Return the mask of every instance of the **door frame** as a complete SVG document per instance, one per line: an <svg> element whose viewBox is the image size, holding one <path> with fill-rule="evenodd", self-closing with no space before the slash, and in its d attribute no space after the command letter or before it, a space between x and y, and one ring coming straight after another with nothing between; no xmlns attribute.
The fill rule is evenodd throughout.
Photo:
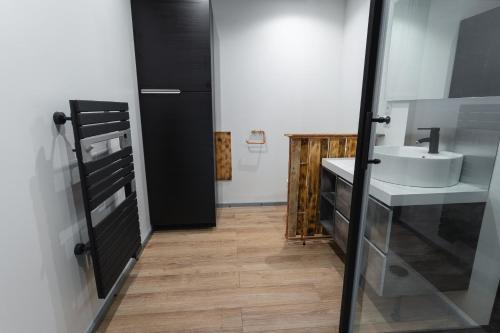
<svg viewBox="0 0 500 333"><path fill-rule="evenodd" d="M358 283L357 275L358 267L357 257L360 250L360 241L363 237L360 233L363 229L361 225L366 207L366 203L369 180L368 165L373 135L372 130L373 107L376 92L380 39L382 33L383 15L383 10L387 0L370 0L370 4L363 77L360 112L358 130L358 137L355 162L349 229L345 263L345 270L343 282L343 288L339 326L339 333L350 333L357 293L356 287Z"/></svg>

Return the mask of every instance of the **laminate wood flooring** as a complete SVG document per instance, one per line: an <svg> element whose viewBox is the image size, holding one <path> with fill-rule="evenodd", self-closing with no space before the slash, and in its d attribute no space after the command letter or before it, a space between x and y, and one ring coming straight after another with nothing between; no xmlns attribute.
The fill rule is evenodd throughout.
<svg viewBox="0 0 500 333"><path fill-rule="evenodd" d="M308 241L304 247L302 242L284 240L286 207L269 207L225 208L218 210L217 228L201 230L155 232L120 291L97 332L102 333L216 333L220 332L313 333L336 333L340 312L344 265L331 249L327 240ZM460 327L460 322L432 296L386 298L363 294L359 311L357 332L399 332L425 328L430 329Z"/></svg>
<svg viewBox="0 0 500 333"><path fill-rule="evenodd" d="M188 333L225 332L269 332L283 333L306 332L316 333L337 332L344 265L331 249L326 240L310 241L303 247L302 242L288 241L284 239L286 206L267 207L223 208L218 210L217 228L203 230L169 231L154 233L97 332L143 333L164 332Z"/></svg>

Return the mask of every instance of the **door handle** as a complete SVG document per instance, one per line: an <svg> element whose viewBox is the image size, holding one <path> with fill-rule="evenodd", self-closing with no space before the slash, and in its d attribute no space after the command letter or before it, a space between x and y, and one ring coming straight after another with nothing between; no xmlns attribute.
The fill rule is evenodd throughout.
<svg viewBox="0 0 500 333"><path fill-rule="evenodd" d="M141 89L140 92L142 94L181 94L181 90L179 89Z"/></svg>
<svg viewBox="0 0 500 333"><path fill-rule="evenodd" d="M384 117L372 118L372 120L371 121L375 123L382 123L389 124L391 121L391 117L389 116Z"/></svg>
<svg viewBox="0 0 500 333"><path fill-rule="evenodd" d="M368 159L367 164L372 164L377 165L381 163L381 160L379 159L371 159L373 160L369 160Z"/></svg>

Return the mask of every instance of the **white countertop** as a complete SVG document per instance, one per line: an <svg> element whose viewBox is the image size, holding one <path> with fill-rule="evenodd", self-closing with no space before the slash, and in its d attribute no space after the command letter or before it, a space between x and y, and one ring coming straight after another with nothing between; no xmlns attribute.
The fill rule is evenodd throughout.
<svg viewBox="0 0 500 333"><path fill-rule="evenodd" d="M389 206L400 206L421 205L444 204L486 202L489 191L470 184L460 183L454 186L441 188L427 188L397 185L377 180L372 178L370 182L370 195ZM353 182L354 167L355 161L353 158L331 158L322 160L322 166L336 174L351 183Z"/></svg>

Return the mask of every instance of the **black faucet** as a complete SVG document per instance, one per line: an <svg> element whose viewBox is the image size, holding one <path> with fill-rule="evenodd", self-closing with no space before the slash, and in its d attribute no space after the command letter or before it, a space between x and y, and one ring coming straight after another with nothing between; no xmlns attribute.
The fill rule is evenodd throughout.
<svg viewBox="0 0 500 333"><path fill-rule="evenodd" d="M418 130L430 130L430 137L420 139L415 142L418 144L426 142L429 142L429 149L428 153L431 154L438 154L439 152L439 146L440 128L434 127L430 128L418 128Z"/></svg>

